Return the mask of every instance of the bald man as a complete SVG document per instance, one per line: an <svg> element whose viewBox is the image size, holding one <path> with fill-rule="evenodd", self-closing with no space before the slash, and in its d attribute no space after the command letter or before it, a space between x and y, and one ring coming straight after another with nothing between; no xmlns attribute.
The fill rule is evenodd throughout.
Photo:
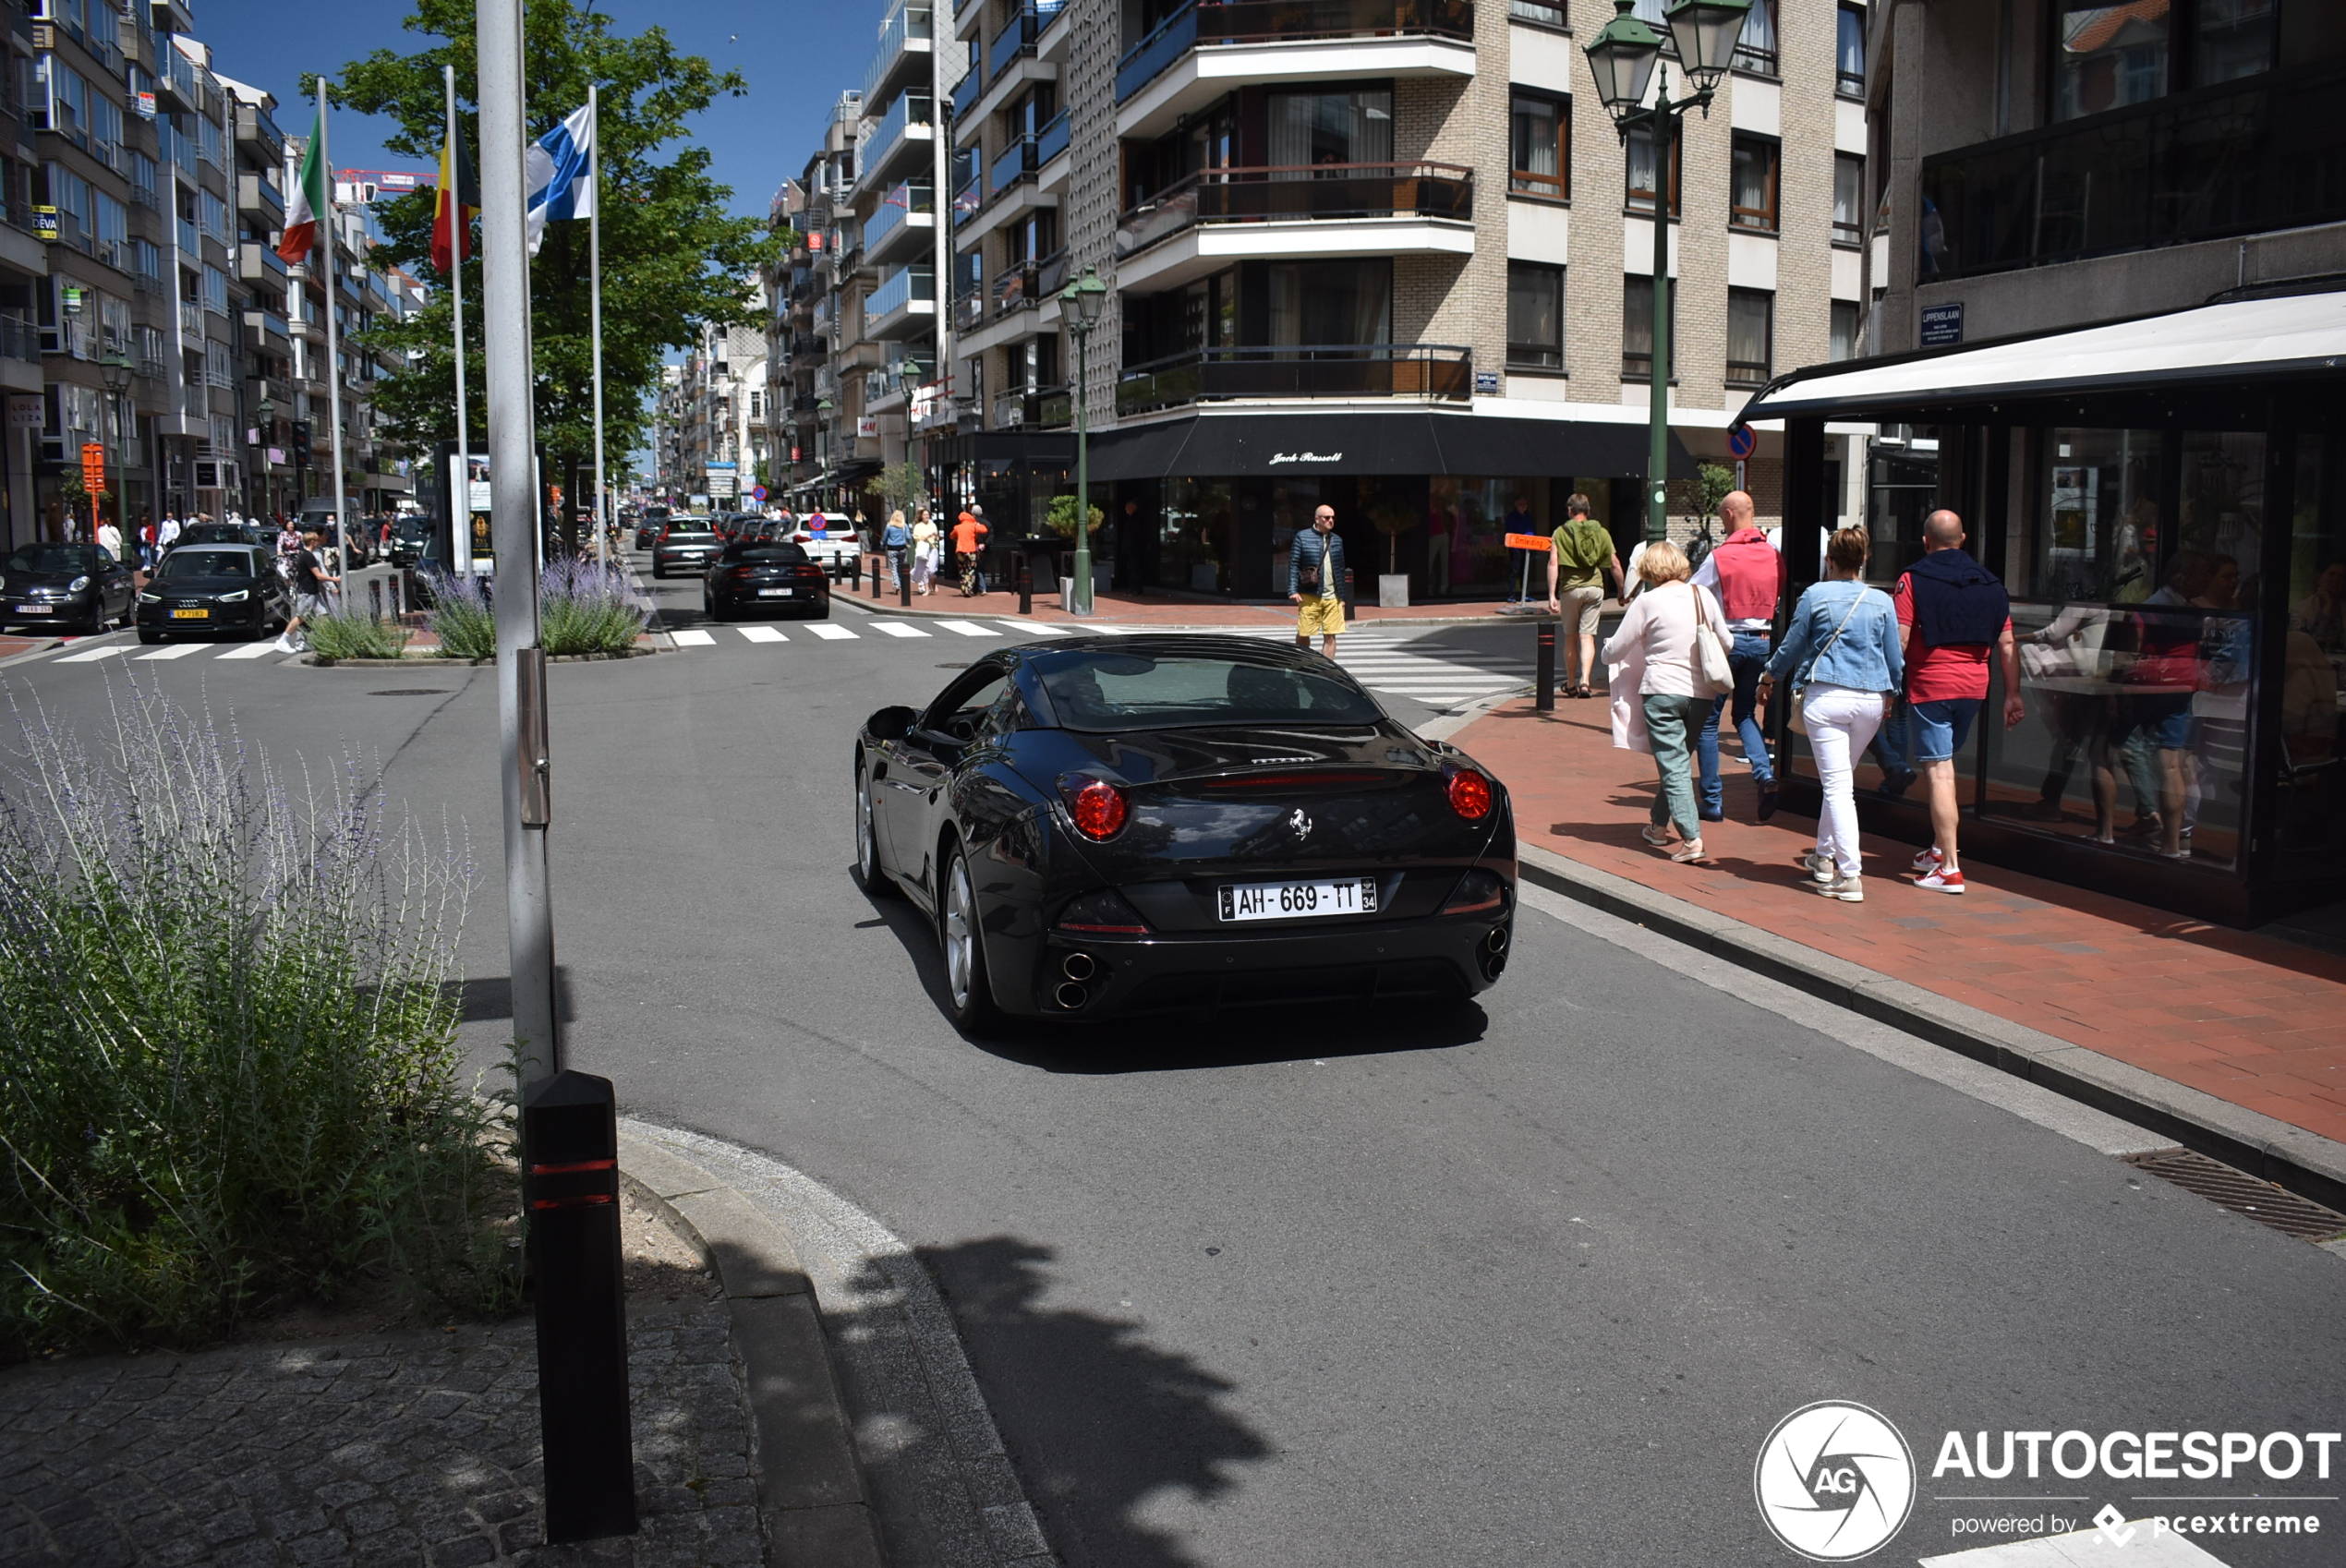
<svg viewBox="0 0 2346 1568"><path fill-rule="evenodd" d="M2000 580L1963 550L1966 537L1958 514L1941 508L1924 520L1924 556L1901 575L1893 597L1905 642L1907 733L1914 764L1927 784L1933 845L1914 858L1912 867L1918 888L1958 895L1966 889L1956 846L1959 817L1955 756L1964 747L1989 688L1989 658L1992 648L2001 666L2005 693L2003 718L2008 730L2025 718L2008 597Z"/></svg>
<svg viewBox="0 0 2346 1568"><path fill-rule="evenodd" d="M1714 592L1724 609L1732 637L1729 660L1735 681L1731 694L1714 698L1698 741L1699 814L1706 822L1723 819L1723 792L1718 744L1721 714L1732 701L1733 718L1758 790L1758 820L1770 820L1777 807L1778 787L1762 728L1755 717L1757 683L1772 653L1773 621L1785 591L1788 575L1781 553L1754 524L1755 505L1749 494L1736 489L1722 499L1718 510L1728 537L1710 551L1693 580Z"/></svg>

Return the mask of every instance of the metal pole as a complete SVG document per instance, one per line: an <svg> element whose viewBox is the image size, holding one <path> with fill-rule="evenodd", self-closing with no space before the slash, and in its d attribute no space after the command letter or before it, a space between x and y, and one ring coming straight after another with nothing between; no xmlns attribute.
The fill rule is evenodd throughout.
<svg viewBox="0 0 2346 1568"><path fill-rule="evenodd" d="M1074 523L1075 544L1071 570L1073 586L1063 595L1062 605L1067 615L1082 617L1093 614L1093 569L1089 539L1088 439L1087 402L1088 381L1088 340L1091 329L1079 311L1074 329L1078 340L1079 375L1074 398L1078 443L1078 503Z"/></svg>
<svg viewBox="0 0 2346 1568"><path fill-rule="evenodd" d="M606 568L610 565L608 497L605 470L604 395L599 247L599 124L598 86L590 82L588 106L589 147L588 151L590 249L590 289L594 368L593 380L595 469L598 501L596 509L597 562Z"/></svg>
<svg viewBox="0 0 2346 1568"><path fill-rule="evenodd" d="M1542 713L1554 711L1556 693L1555 664L1557 624L1554 617L1542 619L1537 627L1535 710Z"/></svg>
<svg viewBox="0 0 2346 1568"><path fill-rule="evenodd" d="M1670 103L1666 67L1661 67L1657 101L1651 113L1655 160L1654 181L1652 285L1652 358L1650 380L1647 542L1662 541L1667 537L1666 475L1671 310L1669 179L1674 110Z"/></svg>
<svg viewBox="0 0 2346 1568"><path fill-rule="evenodd" d="M352 563L352 528L348 510L342 421L337 314L339 214L332 195L333 175L327 127L327 80L321 78L317 81L319 152L320 169L327 175L327 210L321 225L325 237L325 324L327 339L327 364L334 481L334 513L339 538L340 570L347 573Z"/></svg>
<svg viewBox="0 0 2346 1568"><path fill-rule="evenodd" d="M520 1051L524 1090L562 1070L562 1052L554 998L554 955L547 860L542 701L525 703L544 694L536 565L541 530L535 490L533 386L529 338L524 152L526 144L522 0L483 0L477 11L483 237L484 320L491 507L509 956L514 1031Z"/></svg>
<svg viewBox="0 0 2346 1568"><path fill-rule="evenodd" d="M449 284L453 312L453 343L456 422L455 471L452 480L452 564L457 577L469 577L472 572L468 428L468 368L466 361L462 290L463 246L468 236L469 221L463 217L461 175L454 164L457 126L454 66L444 66L446 142L452 157L450 178L457 186L456 199L452 205L452 271Z"/></svg>

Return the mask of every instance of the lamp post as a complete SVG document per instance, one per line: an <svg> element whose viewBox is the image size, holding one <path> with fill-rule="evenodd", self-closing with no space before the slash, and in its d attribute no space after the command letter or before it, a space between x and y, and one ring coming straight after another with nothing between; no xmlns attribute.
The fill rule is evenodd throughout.
<svg viewBox="0 0 2346 1568"><path fill-rule="evenodd" d="M276 509L271 501L272 462L269 455L274 437L274 403L264 392L256 407L259 435L257 469L260 476L260 513L272 513Z"/></svg>
<svg viewBox="0 0 2346 1568"><path fill-rule="evenodd" d="M1094 607L1094 586L1089 523L1087 389L1088 383L1088 339L1097 324L1108 290L1097 277L1095 267L1087 265L1082 278L1062 291L1063 315L1077 341L1079 367L1073 399L1076 420L1078 471L1078 502L1074 523L1074 549L1071 569L1073 587L1063 596L1063 609L1070 616L1090 616Z"/></svg>
<svg viewBox="0 0 2346 1568"><path fill-rule="evenodd" d="M1624 142L1639 126L1650 127L1653 149L1652 344L1650 375L1647 542L1665 539L1668 384L1671 357L1671 310L1669 180L1672 140L1686 110L1699 107L1706 114L1732 58L1751 0L1680 0L1665 13L1669 42L1695 91L1675 102L1670 97L1666 66L1655 81L1663 51L1663 37L1632 13L1637 0L1614 0L1616 12L1584 50L1601 99Z"/></svg>
<svg viewBox="0 0 2346 1568"><path fill-rule="evenodd" d="M127 549L132 537L127 512L127 486L123 475L131 444L125 429L123 397L128 386L133 368L127 357L116 352L105 355L101 365L102 380L109 395L109 407L114 416L115 452L114 465L115 472L117 524Z"/></svg>
<svg viewBox="0 0 2346 1568"><path fill-rule="evenodd" d="M908 355L890 367L890 373L897 388L904 399L907 423L908 454L920 479L921 488L911 500L916 506L926 492L926 475L925 462L925 441L918 432L917 419L913 404L913 393L921 383L923 371L918 363Z"/></svg>

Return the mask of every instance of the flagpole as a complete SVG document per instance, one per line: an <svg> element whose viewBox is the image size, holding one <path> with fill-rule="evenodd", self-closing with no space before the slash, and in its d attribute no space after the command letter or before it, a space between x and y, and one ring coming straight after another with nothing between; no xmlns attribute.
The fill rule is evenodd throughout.
<svg viewBox="0 0 2346 1568"><path fill-rule="evenodd" d="M610 564L608 508L609 495L605 474L604 432L604 383L599 247L599 124L598 86L590 81L588 103L588 152L590 248L590 293L592 320L595 476L598 502L595 512L598 562L606 567Z"/></svg>
<svg viewBox="0 0 2346 1568"><path fill-rule="evenodd" d="M335 489L334 512L339 537L339 566L345 573L351 568L353 530L348 506L341 406L337 310L338 265L335 253L338 237L338 221L327 127L327 79L321 77L317 80L319 161L326 190L326 211L320 215L325 235L325 322L327 340L327 367Z"/></svg>
<svg viewBox="0 0 2346 1568"><path fill-rule="evenodd" d="M472 572L471 529L469 502L468 383L462 296L462 251L469 225L464 212L462 171L458 157L455 75L453 64L444 66L446 125L444 142L448 181L454 188L441 195L451 216L451 291L453 311L454 369L456 422L455 462L452 488L452 561L456 576L468 579Z"/></svg>

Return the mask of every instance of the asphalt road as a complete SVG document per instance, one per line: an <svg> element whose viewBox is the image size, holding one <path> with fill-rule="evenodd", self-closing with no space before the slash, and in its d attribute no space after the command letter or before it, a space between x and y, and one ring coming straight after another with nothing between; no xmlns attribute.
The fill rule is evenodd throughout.
<svg viewBox="0 0 2346 1568"><path fill-rule="evenodd" d="M1929 1478L1948 1430L2338 1430L2346 1378L2346 1262L2231 1216L2055 1131L1856 1048L1636 930L1526 909L1508 977L1475 1008L1227 1018L1205 1035L1140 1026L964 1041L941 1018L936 943L901 901L869 900L853 879L848 741L865 712L926 695L1010 629L898 638L842 611L853 639L750 641L727 627L676 655L552 669L557 937L574 1064L614 1078L627 1112L764 1149L850 1196L919 1247L948 1297L1007 1445L1063 1560L1105 1568L1191 1564L1717 1564L1796 1561L1766 1534L1752 1500L1754 1455L1781 1417L1816 1399L1856 1400L1886 1414L1917 1453L1921 1501L1884 1562L1983 1544L1952 1533L1955 1494L2072 1499L1970 1506L1968 1513L2159 1513L2146 1482ZM329 762L345 743L381 759L391 800L467 823L484 875L463 945L477 1011L492 1016L503 963L490 670L323 670L204 654L14 663L0 678L66 723L102 722L106 682L138 677L224 710L273 754ZM2332 1562L2346 1511L2323 1503L2325 1540L2201 1542L2226 1564ZM1431 632L1443 662L1506 666L1521 632ZM2307 1476L2164 1492L2341 1492ZM696 624L697 585L663 584L681 627ZM467 1026L487 1060L494 1016Z"/></svg>

